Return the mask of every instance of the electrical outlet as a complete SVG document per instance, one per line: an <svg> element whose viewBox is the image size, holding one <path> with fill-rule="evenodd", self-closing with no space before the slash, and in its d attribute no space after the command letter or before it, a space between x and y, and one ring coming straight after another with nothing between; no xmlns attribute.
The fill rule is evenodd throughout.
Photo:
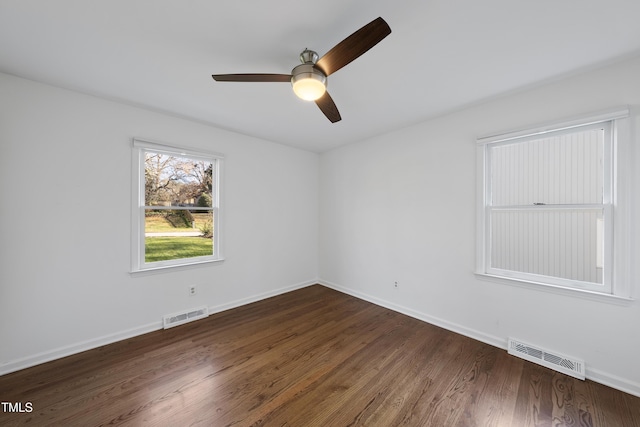
<svg viewBox="0 0 640 427"><path fill-rule="evenodd" d="M394 281L394 288L398 289L399 287L399 283L398 281Z"/></svg>
<svg viewBox="0 0 640 427"><path fill-rule="evenodd" d="M197 291L196 285L192 285L190 286L189 287L189 295L192 296L196 295Z"/></svg>

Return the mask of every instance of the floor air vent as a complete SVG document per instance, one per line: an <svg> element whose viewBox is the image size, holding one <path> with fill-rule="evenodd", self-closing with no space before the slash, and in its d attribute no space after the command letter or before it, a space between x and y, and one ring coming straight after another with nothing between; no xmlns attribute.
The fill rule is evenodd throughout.
<svg viewBox="0 0 640 427"><path fill-rule="evenodd" d="M163 325L165 329L176 326L203 318L208 317L209 313L207 307L200 307L202 308L191 309L181 312L169 315L163 317Z"/></svg>
<svg viewBox="0 0 640 427"><path fill-rule="evenodd" d="M557 371L574 377L583 380L585 379L585 366L584 361L557 354L552 353L536 347L514 340L510 338L508 344L508 353L510 354L541 365Z"/></svg>

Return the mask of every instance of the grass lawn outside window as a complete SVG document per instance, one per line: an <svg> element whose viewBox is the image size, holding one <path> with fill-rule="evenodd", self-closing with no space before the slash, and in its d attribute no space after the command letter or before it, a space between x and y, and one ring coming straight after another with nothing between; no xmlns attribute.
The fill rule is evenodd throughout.
<svg viewBox="0 0 640 427"><path fill-rule="evenodd" d="M171 220L169 215L165 211L151 214L145 216L145 262L151 262L213 255L213 247L210 213L192 213L193 221L192 227Z"/></svg>

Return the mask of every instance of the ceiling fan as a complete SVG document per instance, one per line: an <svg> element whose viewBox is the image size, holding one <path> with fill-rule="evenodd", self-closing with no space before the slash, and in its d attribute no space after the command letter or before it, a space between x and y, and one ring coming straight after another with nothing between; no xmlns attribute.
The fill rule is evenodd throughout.
<svg viewBox="0 0 640 427"><path fill-rule="evenodd" d="M333 100L326 90L327 84L327 77L351 62L373 47L391 33L391 29L383 19L379 17L361 28L340 42L320 58L316 52L306 49L300 54L301 64L293 68L290 74L267 74L263 73L255 74L212 74L214 80L222 82L291 82L295 94L302 99L315 102L327 118L333 123L341 120L340 114Z"/></svg>

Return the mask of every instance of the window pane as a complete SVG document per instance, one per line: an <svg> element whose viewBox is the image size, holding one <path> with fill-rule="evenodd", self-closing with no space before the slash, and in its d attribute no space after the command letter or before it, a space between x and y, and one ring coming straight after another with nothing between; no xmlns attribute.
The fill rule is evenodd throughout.
<svg viewBox="0 0 640 427"><path fill-rule="evenodd" d="M534 140L500 145L491 148L491 200L493 206L503 206L543 204L598 204L603 202L603 161L604 131L601 127Z"/></svg>
<svg viewBox="0 0 640 427"><path fill-rule="evenodd" d="M145 209L145 262L153 262L203 256L210 256L214 254L213 237L213 226L214 222L213 211L178 209L173 210Z"/></svg>
<svg viewBox="0 0 640 427"><path fill-rule="evenodd" d="M601 284L602 280L602 209L540 210L522 210L492 211L491 216L491 253L490 266L494 268Z"/></svg>
<svg viewBox="0 0 640 427"><path fill-rule="evenodd" d="M199 160L151 152L145 152L145 206L190 206L211 207L214 199L213 189L215 185L213 181L215 163L208 161Z"/></svg>

